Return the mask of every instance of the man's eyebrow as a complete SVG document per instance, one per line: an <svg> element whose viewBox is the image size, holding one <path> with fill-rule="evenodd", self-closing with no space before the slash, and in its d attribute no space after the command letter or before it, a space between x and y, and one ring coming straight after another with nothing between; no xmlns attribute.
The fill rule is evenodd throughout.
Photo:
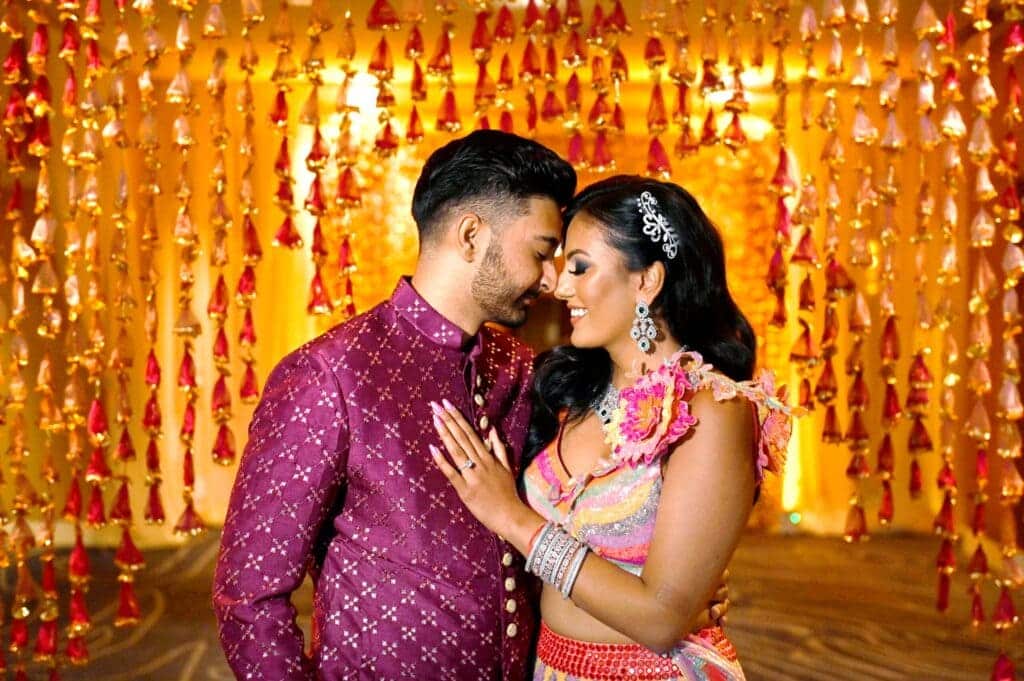
<svg viewBox="0 0 1024 681"><path fill-rule="evenodd" d="M560 240L554 237L538 235L534 239L543 241L547 243L552 247L557 248L560 244Z"/></svg>

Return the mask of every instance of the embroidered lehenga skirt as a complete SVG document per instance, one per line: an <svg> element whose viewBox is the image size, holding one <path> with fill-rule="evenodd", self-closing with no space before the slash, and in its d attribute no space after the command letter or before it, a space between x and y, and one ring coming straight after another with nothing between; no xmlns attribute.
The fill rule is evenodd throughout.
<svg viewBox="0 0 1024 681"><path fill-rule="evenodd" d="M537 651L537 660L532 681L744 681L745 677L737 659L735 649L720 628L709 628L689 637L668 653L660 655L639 644L613 644L586 642L562 636L552 631L542 622Z"/></svg>

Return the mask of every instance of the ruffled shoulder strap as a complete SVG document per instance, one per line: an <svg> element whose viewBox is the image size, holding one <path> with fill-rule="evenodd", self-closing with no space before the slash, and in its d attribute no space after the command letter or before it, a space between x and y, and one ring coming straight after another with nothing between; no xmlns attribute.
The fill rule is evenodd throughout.
<svg viewBox="0 0 1024 681"><path fill-rule="evenodd" d="M711 364L705 362L699 353L684 350L679 357L679 362L695 390L710 390L716 401L725 401L742 395L756 407L759 427L757 446L756 478L759 483L763 478L765 470L780 475L785 462L787 446L792 433L792 419L804 414L803 408L787 405L787 389L784 385L776 388L774 374L769 370L763 368L753 380L735 381L715 370Z"/></svg>
<svg viewBox="0 0 1024 681"><path fill-rule="evenodd" d="M801 409L787 405L785 386L776 391L773 373L763 369L754 380L737 382L719 373L696 352L681 350L657 369L644 375L633 385L620 391L618 408L614 411L606 432L606 440L612 451L611 459L600 466L596 474L606 473L623 465L649 464L662 457L698 422L690 412L688 398L698 390L710 390L717 402L743 396L756 406L759 428L757 447L756 474L759 483L763 478L765 470L779 474L784 463L786 449L791 432L791 419L800 413Z"/></svg>

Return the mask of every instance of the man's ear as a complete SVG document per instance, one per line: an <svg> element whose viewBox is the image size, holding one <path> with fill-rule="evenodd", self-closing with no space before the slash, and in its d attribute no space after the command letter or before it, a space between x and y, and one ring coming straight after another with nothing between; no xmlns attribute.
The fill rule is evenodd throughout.
<svg viewBox="0 0 1024 681"><path fill-rule="evenodd" d="M477 213L465 213L458 220L455 233L457 251L466 262L473 262L483 245L483 240L484 223Z"/></svg>
<svg viewBox="0 0 1024 681"><path fill-rule="evenodd" d="M656 261L641 272L638 294L650 305L659 294L663 287L666 273L664 263L660 261Z"/></svg>

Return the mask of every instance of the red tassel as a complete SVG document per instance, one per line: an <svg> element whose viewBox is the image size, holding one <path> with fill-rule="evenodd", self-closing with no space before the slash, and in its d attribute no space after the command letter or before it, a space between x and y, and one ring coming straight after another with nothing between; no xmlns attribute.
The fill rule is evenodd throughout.
<svg viewBox="0 0 1024 681"><path fill-rule="evenodd" d="M106 524L104 500L102 489L99 484L93 483L91 487L91 493L86 518L87 523L93 527L100 527Z"/></svg>
<svg viewBox="0 0 1024 681"><path fill-rule="evenodd" d="M136 453L130 435L129 430L126 426L122 431L122 433L115 451L115 455L118 460L124 462L133 461L136 457Z"/></svg>
<svg viewBox="0 0 1024 681"><path fill-rule="evenodd" d="M507 110L502 110L499 116L499 123L498 128L503 132L511 134L514 132L514 124L511 111Z"/></svg>
<svg viewBox="0 0 1024 681"><path fill-rule="evenodd" d="M979 499L975 503L972 515L972 521L971 525L972 531L975 536L980 536L985 532L986 526L986 507L983 499Z"/></svg>
<svg viewBox="0 0 1024 681"><path fill-rule="evenodd" d="M207 311L209 318L216 320L222 320L226 317L228 303L227 298L228 298L227 287L223 274L219 274L218 278L208 304Z"/></svg>
<svg viewBox="0 0 1024 681"><path fill-rule="evenodd" d="M228 425L225 423L220 425L213 449L213 458L215 462L221 465L229 465L233 463L236 455L234 439L233 433Z"/></svg>
<svg viewBox="0 0 1024 681"><path fill-rule="evenodd" d="M307 313L319 315L324 314L328 314L332 311L333 307L327 293L322 277L319 266L315 272L310 285L309 301L307 305Z"/></svg>
<svg viewBox="0 0 1024 681"><path fill-rule="evenodd" d="M83 502L79 478L77 473L70 480L66 501L61 515L66 519L73 522L81 517L82 506Z"/></svg>
<svg viewBox="0 0 1024 681"><path fill-rule="evenodd" d="M367 16L367 28L376 31L397 31L400 27L400 23L398 15L391 5L387 0L376 0L371 7Z"/></svg>
<svg viewBox="0 0 1024 681"><path fill-rule="evenodd" d="M969 562L968 572L971 578L975 580L987 577L989 573L989 567L987 557L983 547L981 543L979 543Z"/></svg>
<svg viewBox="0 0 1024 681"><path fill-rule="evenodd" d="M11 652L17 653L26 648L29 642L29 632L26 619L14 619L11 623L9 635L10 639L9 648Z"/></svg>
<svg viewBox="0 0 1024 681"><path fill-rule="evenodd" d="M174 531L177 535L195 536L201 533L206 529L203 522L194 509L192 500L190 498L186 503L185 508L175 526Z"/></svg>
<svg viewBox="0 0 1024 681"><path fill-rule="evenodd" d="M938 587L937 592L936 607L938 611L944 613L948 611L949 605L949 599L951 582L949 574L941 571L938 576Z"/></svg>
<svg viewBox="0 0 1024 681"><path fill-rule="evenodd" d="M89 558L82 539L81 530L76 531L76 540L69 555L68 572L68 579L73 584L80 584L86 582L91 579Z"/></svg>
<svg viewBox="0 0 1024 681"><path fill-rule="evenodd" d="M87 421L88 430L90 437L95 444L105 444L108 438L109 428L104 406L101 400L97 396L91 403Z"/></svg>
<svg viewBox="0 0 1024 681"><path fill-rule="evenodd" d="M861 541L868 538L868 532L864 510L859 503L850 504L846 520L844 535L844 539L848 542Z"/></svg>
<svg viewBox="0 0 1024 681"><path fill-rule="evenodd" d="M987 484L989 477L989 469L988 454L987 450L983 448L979 448L976 452L976 458L975 475L978 488L984 488Z"/></svg>
<svg viewBox="0 0 1024 681"><path fill-rule="evenodd" d="M997 601L993 615L993 623L998 632L1004 631L1015 625L1018 621L1018 619L1008 586L1004 584L1001 588L999 597Z"/></svg>
<svg viewBox="0 0 1024 681"><path fill-rule="evenodd" d="M571 112L579 112L581 108L581 87L578 75L574 72L567 82L565 89L566 107Z"/></svg>
<svg viewBox="0 0 1024 681"><path fill-rule="evenodd" d="M162 524L166 518L160 494L160 484L158 480L149 485L148 501L145 516L146 522L150 524Z"/></svg>
<svg viewBox="0 0 1024 681"><path fill-rule="evenodd" d="M952 536L955 532L954 501L951 493L947 491L945 494L943 503L933 522L933 531L937 534L945 536Z"/></svg>
<svg viewBox="0 0 1024 681"><path fill-rule="evenodd" d="M135 592L133 584L130 578L122 578L120 587L119 604L114 623L116 627L128 626L137 624L140 620L141 612L137 596Z"/></svg>
<svg viewBox="0 0 1024 681"><path fill-rule="evenodd" d="M89 660L89 655L85 640L83 636L69 636L66 651L66 655L71 663L78 666L87 664Z"/></svg>
<svg viewBox="0 0 1024 681"><path fill-rule="evenodd" d="M972 597L971 602L971 620L972 626L977 627L984 623L985 619L983 603L979 587L975 584L968 590Z"/></svg>
<svg viewBox="0 0 1024 681"><path fill-rule="evenodd" d="M1015 681L1016 678L1014 664L1004 651L1001 651L994 665L991 676L991 681Z"/></svg>
<svg viewBox="0 0 1024 681"><path fill-rule="evenodd" d="M195 364L190 350L187 347L184 351L181 363L179 369L177 386L181 389L187 392L195 390L197 386L195 371Z"/></svg>
<svg viewBox="0 0 1024 681"><path fill-rule="evenodd" d="M151 435L158 435L162 426L162 417L156 393L154 391L150 396L145 406L143 418L143 425Z"/></svg>
<svg viewBox="0 0 1024 681"><path fill-rule="evenodd" d="M38 662L51 662L57 652L57 621L54 619L47 621L41 621L39 627L37 634L36 642L33 653L33 659Z"/></svg>
<svg viewBox="0 0 1024 681"><path fill-rule="evenodd" d="M122 539L114 557L114 561L120 570L131 571L141 569L145 564L143 555L134 543L131 536L130 527L124 527L122 534Z"/></svg>
<svg viewBox="0 0 1024 681"><path fill-rule="evenodd" d="M826 409L821 437L824 442L831 444L836 444L842 442L842 432L839 425L837 412L834 404L829 404Z"/></svg>
<svg viewBox="0 0 1024 681"><path fill-rule="evenodd" d="M494 33L494 39L499 42L504 43L510 43L514 39L516 31L514 17L511 11L507 5L503 4L499 10L497 15Z"/></svg>
<svg viewBox="0 0 1024 681"><path fill-rule="evenodd" d="M830 357L823 361L821 369L821 375L814 387L814 395L818 401L825 405L836 397L836 393L839 389L839 384L836 378L836 370L833 366L833 362Z"/></svg>
<svg viewBox="0 0 1024 681"><path fill-rule="evenodd" d="M261 246L258 232L256 228L251 214L246 213L243 220L243 260L246 265L254 264L262 259L263 252Z"/></svg>
<svg viewBox="0 0 1024 681"><path fill-rule="evenodd" d="M190 444L195 434L196 420L195 407L193 402L188 402L185 407L182 418L182 423L179 432L179 437L185 444Z"/></svg>
<svg viewBox="0 0 1024 681"><path fill-rule="evenodd" d="M85 478L87 482L103 482L109 479L112 473L106 461L103 446L95 446L92 451L89 463L85 472Z"/></svg>
<svg viewBox="0 0 1024 681"><path fill-rule="evenodd" d="M878 451L876 473L880 475L884 480L889 480L894 472L894 452L890 434L885 432Z"/></svg>
<svg viewBox="0 0 1024 681"><path fill-rule="evenodd" d="M579 169L586 167L587 163L584 151L584 142L582 134L577 129L570 138L567 155L567 159L574 168Z"/></svg>
<svg viewBox="0 0 1024 681"><path fill-rule="evenodd" d="M915 416L909 438L908 446L910 451L915 454L933 450L933 444L925 426L923 420L920 416Z"/></svg>
<svg viewBox="0 0 1024 681"><path fill-rule="evenodd" d="M158 475L160 471L160 467L159 450L157 445L157 441L154 435L149 441L146 452L146 458L147 472L152 475Z"/></svg>
<svg viewBox="0 0 1024 681"><path fill-rule="evenodd" d="M443 96L436 124L437 131L446 131L454 134L459 132L462 126L457 109L455 94L452 89L447 89Z"/></svg>
<svg viewBox="0 0 1024 681"><path fill-rule="evenodd" d="M229 352L229 346L227 336L224 327L218 328L213 347L214 361L216 365L221 366L225 365L230 361Z"/></svg>
<svg viewBox="0 0 1024 681"><path fill-rule="evenodd" d="M339 179L339 187L336 202L347 207L358 207L361 203L361 198L352 169L347 167ZM414 105L411 110L406 133L406 141L410 144L416 144L424 138L424 129L417 109Z"/></svg>
<svg viewBox="0 0 1024 681"><path fill-rule="evenodd" d="M949 461L944 461L937 478L937 485L939 489L946 491L955 490L957 489L957 485L954 471Z"/></svg>
<svg viewBox="0 0 1024 681"><path fill-rule="evenodd" d="M870 474L870 470L866 460L863 454L859 452L855 452L852 456L846 470L846 476L853 480L867 478Z"/></svg>
<svg viewBox="0 0 1024 681"><path fill-rule="evenodd" d="M283 128L287 126L288 120L288 106L286 92L284 89L279 89L276 94L274 102L269 115L271 123L276 127Z"/></svg>
<svg viewBox="0 0 1024 681"><path fill-rule="evenodd" d="M666 151L658 138L654 137L650 141L647 158L647 171L650 175L666 179L670 176L672 171L670 161Z"/></svg>
<svg viewBox="0 0 1024 681"><path fill-rule="evenodd" d="M912 499L919 497L923 489L922 472L918 461L915 457L911 462L909 481L909 493Z"/></svg>
<svg viewBox="0 0 1024 681"><path fill-rule="evenodd" d="M886 479L882 481L882 498L880 502L878 513L878 520L881 525L887 525L892 521L894 514L894 500L890 481Z"/></svg>
<svg viewBox="0 0 1024 681"><path fill-rule="evenodd" d="M243 403L250 403L259 398L259 390L255 371L252 365L250 364L246 366L240 391L240 396Z"/></svg>
<svg viewBox="0 0 1024 681"><path fill-rule="evenodd" d="M131 524L132 520L129 491L127 480L123 480L110 511L109 518L111 521L123 524Z"/></svg>
<svg viewBox="0 0 1024 681"><path fill-rule="evenodd" d="M147 358L147 362L145 372L145 383L153 388L159 386L161 379L161 371L160 366L153 349L151 349Z"/></svg>
<svg viewBox="0 0 1024 681"><path fill-rule="evenodd" d="M240 304L246 304L254 299L256 291L256 281L254 268L250 265L246 265L239 279L236 291L236 301ZM286 218L290 231L290 218ZM300 243L302 238L299 238Z"/></svg>
<svg viewBox="0 0 1024 681"><path fill-rule="evenodd" d="M939 552L936 559L936 566L941 574L949 575L952 574L956 566L956 558L951 539L947 538L942 541ZM948 592L947 594L947 608L948 606ZM945 611L941 607L940 611Z"/></svg>
<svg viewBox="0 0 1024 681"><path fill-rule="evenodd" d="M73 636L83 634L89 630L91 626L91 622L86 603L84 590L80 588L73 588L69 604L69 628Z"/></svg>

